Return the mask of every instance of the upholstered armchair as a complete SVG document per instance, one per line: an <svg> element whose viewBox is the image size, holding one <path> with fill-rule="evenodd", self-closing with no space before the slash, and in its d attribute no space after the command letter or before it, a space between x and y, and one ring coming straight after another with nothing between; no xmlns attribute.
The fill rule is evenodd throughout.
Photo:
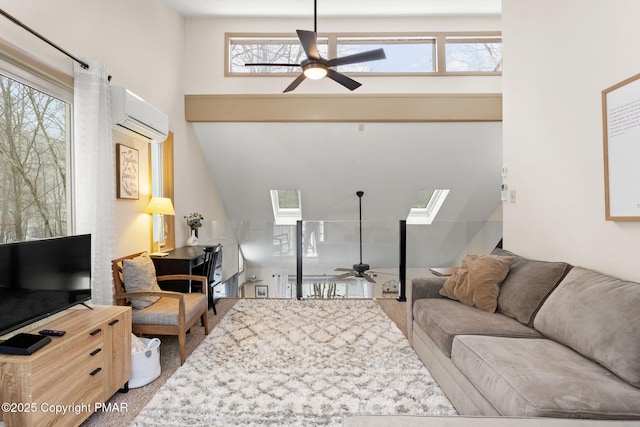
<svg viewBox="0 0 640 427"><path fill-rule="evenodd" d="M140 334L177 335L179 346L181 365L186 361L186 335L188 330L200 320L205 329L205 334L209 334L208 317L207 280L205 276L185 275L176 275L156 276L153 262L146 253L138 253L111 261L115 291L114 298L116 305L132 305L132 330L134 334ZM202 283L200 292L188 293L165 291L159 287L158 282L169 280L187 280L198 281Z"/></svg>

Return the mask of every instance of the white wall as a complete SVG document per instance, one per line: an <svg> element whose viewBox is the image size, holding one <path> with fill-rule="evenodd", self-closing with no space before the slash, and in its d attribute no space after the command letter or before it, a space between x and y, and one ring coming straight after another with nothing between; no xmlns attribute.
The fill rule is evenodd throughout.
<svg viewBox="0 0 640 427"><path fill-rule="evenodd" d="M286 33L294 35L296 29L313 30L313 17L305 18L269 19L191 18L186 20L186 61L189 65L186 71L186 94L279 93L292 82L293 77L224 77L225 33ZM501 27L500 18L496 16L479 17L389 18L380 19L368 18L352 19L318 18L318 32L412 32L457 31L499 31ZM443 76L413 77L366 77L358 76L357 80L363 84L356 92L361 93L501 93L501 77L447 77ZM349 91L329 79L304 83L296 89L296 93L344 93Z"/></svg>
<svg viewBox="0 0 640 427"><path fill-rule="evenodd" d="M503 0L503 43L504 47L503 108L504 163L508 168L507 186L517 191L516 203L504 203L504 247L527 257L566 261L630 280L640 280L640 271L637 267L640 222L605 222L602 116L601 91L640 72L640 56L636 55L640 29L637 19L640 14L640 2L633 0L586 1L582 0Z"/></svg>
<svg viewBox="0 0 640 427"><path fill-rule="evenodd" d="M59 1L35 0L0 0L0 7L38 32L78 57L96 60L105 64L113 78L110 84L127 87L169 115L170 130L174 132L176 236L177 245L182 245L188 236L183 216L190 212L200 212L209 220L226 220L226 214L191 126L184 121L184 18L158 0L112 0L108 1L86 0L63 0ZM148 199L148 184L141 182L141 201L116 201L116 241L114 257L130 253L149 249L149 217L141 213ZM0 37L25 50L47 63L72 75L72 61L24 30L1 17ZM145 181L147 145L135 143L143 160L141 175Z"/></svg>

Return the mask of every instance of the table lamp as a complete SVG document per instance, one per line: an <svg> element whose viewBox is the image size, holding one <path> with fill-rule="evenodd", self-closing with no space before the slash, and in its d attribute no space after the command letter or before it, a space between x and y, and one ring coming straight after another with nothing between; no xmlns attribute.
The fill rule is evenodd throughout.
<svg viewBox="0 0 640 427"><path fill-rule="evenodd" d="M155 197L154 195L151 199L144 212L146 213L159 215L158 227L156 233L156 227L153 227L153 243L158 245L157 247L159 251L162 246L164 246L166 240L164 215L176 215L170 198L162 197ZM166 255L166 253L154 252L153 255Z"/></svg>

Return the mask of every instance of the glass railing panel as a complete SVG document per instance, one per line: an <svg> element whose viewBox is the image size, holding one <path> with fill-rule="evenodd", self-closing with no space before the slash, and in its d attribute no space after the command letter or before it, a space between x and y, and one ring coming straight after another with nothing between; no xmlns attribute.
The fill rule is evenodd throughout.
<svg viewBox="0 0 640 427"><path fill-rule="evenodd" d="M303 221L302 246L302 298L360 298L364 297L389 298L396 297L399 282L400 246L400 222L362 222L362 258L360 258L360 223L356 221ZM266 296L262 293L256 293L256 287L267 287L269 298L296 298L297 272L296 259L296 225L277 225L269 221L243 221L217 224L211 230L211 241L221 243L227 247L235 244L240 246L244 260L244 271L239 271L237 265L239 255L229 257L225 266L236 273L243 296L252 298ZM429 267L457 266L465 253L489 253L502 238L502 220L485 221L436 221L430 225L407 225L406 252L407 282L415 277L430 275ZM351 270L361 262L370 266L364 273L374 280L373 284Z"/></svg>

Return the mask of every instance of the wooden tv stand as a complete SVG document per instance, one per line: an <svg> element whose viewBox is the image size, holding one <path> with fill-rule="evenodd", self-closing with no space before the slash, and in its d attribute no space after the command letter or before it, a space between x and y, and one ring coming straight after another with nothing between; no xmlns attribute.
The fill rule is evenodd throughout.
<svg viewBox="0 0 640 427"><path fill-rule="evenodd" d="M27 332L37 334L40 329L65 330L66 334L61 337L53 337L51 342L31 355L0 355L0 403L4 404L0 413L0 421L4 421L7 427L66 426L78 426L95 411L96 406L106 401L129 381L131 370L131 311L129 307L92 305L93 310L81 307L68 310L67 314Z"/></svg>

